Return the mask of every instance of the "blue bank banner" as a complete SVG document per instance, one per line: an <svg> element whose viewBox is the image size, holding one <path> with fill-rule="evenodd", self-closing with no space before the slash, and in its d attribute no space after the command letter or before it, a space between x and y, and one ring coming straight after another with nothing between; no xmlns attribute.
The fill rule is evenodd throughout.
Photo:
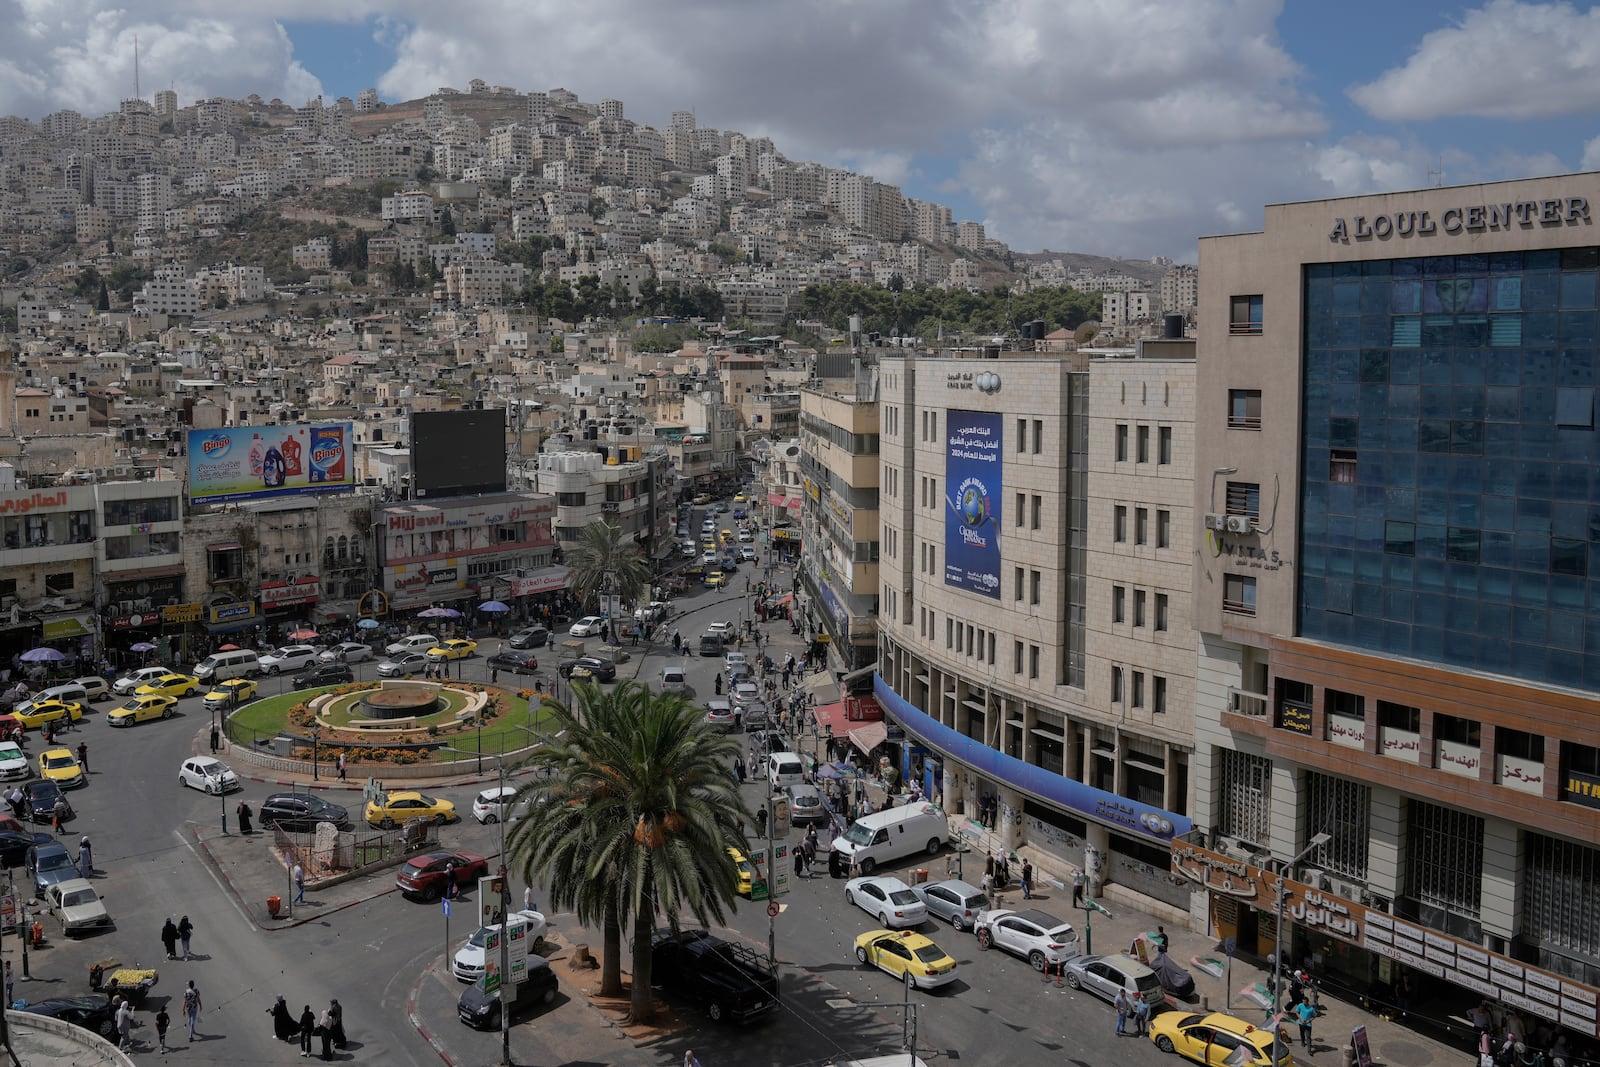
<svg viewBox="0 0 1600 1067"><path fill-rule="evenodd" d="M946 467L947 501L945 559L945 584L999 600L1001 583L999 535L1002 486L1002 414L951 409L947 415L947 458Z"/></svg>

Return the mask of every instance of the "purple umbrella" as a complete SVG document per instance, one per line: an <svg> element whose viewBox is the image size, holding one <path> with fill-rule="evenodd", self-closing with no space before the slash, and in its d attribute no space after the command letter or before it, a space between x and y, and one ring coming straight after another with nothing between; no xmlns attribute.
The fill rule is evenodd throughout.
<svg viewBox="0 0 1600 1067"><path fill-rule="evenodd" d="M54 648L43 646L39 646L21 654L20 661L29 663L60 662L67 658L64 653Z"/></svg>
<svg viewBox="0 0 1600 1067"><path fill-rule="evenodd" d="M149 642L139 642L130 646L130 650L136 652L145 652L154 651L156 646Z"/></svg>
<svg viewBox="0 0 1600 1067"><path fill-rule="evenodd" d="M439 607L431 607L418 613L419 617L424 618L460 618L462 613L454 609Z"/></svg>
<svg viewBox="0 0 1600 1067"><path fill-rule="evenodd" d="M504 603L496 600L492 600L481 603L478 607L479 612L498 613L503 613L508 612L512 609Z"/></svg>

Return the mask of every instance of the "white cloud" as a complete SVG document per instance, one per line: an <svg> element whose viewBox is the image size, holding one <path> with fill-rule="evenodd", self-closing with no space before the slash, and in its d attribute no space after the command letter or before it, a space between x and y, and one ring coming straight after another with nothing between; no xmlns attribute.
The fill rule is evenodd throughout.
<svg viewBox="0 0 1600 1067"><path fill-rule="evenodd" d="M1596 136L1585 144L1579 170L1585 171L1600 170L1600 136Z"/></svg>
<svg viewBox="0 0 1600 1067"><path fill-rule="evenodd" d="M1387 71L1368 84L1351 87L1349 96L1375 118L1399 121L1459 116L1518 119L1593 112L1600 107L1600 7L1580 11L1570 3L1528 3L1521 0L1494 0L1468 13L1459 24L1427 34L1404 65Z"/></svg>

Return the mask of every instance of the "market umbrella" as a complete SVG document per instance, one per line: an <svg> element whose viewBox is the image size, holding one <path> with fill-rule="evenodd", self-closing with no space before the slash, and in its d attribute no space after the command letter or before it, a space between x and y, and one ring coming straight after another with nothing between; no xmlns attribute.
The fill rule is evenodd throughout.
<svg viewBox="0 0 1600 1067"><path fill-rule="evenodd" d="M829 763L821 766L815 772L816 777L833 780L843 780L855 777L854 769L847 764L835 763Z"/></svg>
<svg viewBox="0 0 1600 1067"><path fill-rule="evenodd" d="M136 652L147 652L154 651L156 646L149 642L139 642L130 646L130 650Z"/></svg>
<svg viewBox="0 0 1600 1067"><path fill-rule="evenodd" d="M482 612L495 613L503 613L508 612L512 609L504 603L496 600L492 600L481 603L477 609Z"/></svg>
<svg viewBox="0 0 1600 1067"><path fill-rule="evenodd" d="M454 609L439 607L433 607L424 610L418 613L420 618L460 618L462 613Z"/></svg>
<svg viewBox="0 0 1600 1067"><path fill-rule="evenodd" d="M232 651L241 650L239 645L229 643L218 646L218 651Z"/></svg>
<svg viewBox="0 0 1600 1067"><path fill-rule="evenodd" d="M356 624L357 628L368 630L377 628L381 625L377 620L370 618L362 618Z"/></svg>
<svg viewBox="0 0 1600 1067"><path fill-rule="evenodd" d="M315 630L307 628L303 628L290 632L289 637L295 640L309 640L316 639L319 635Z"/></svg>
<svg viewBox="0 0 1600 1067"><path fill-rule="evenodd" d="M41 645L21 654L20 658L22 662L34 663L51 662L60 662L66 659L65 654L54 648Z"/></svg>

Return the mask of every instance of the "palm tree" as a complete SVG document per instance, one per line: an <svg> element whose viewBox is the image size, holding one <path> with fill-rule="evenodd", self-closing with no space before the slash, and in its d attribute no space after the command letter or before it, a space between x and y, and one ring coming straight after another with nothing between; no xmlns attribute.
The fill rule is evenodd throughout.
<svg viewBox="0 0 1600 1067"><path fill-rule="evenodd" d="M738 740L706 729L701 713L680 694L654 692L641 683L623 682L608 692L593 683L575 682L576 711L550 699L543 704L555 733L532 762L549 776L524 790L534 796L529 815L516 823L508 843L511 863L525 880L543 879L555 908L575 910L581 923L599 922L603 940L601 994L621 993L621 939L623 924L631 922L633 973L630 1021L646 1022L654 1015L650 969L651 940L659 919L675 929L684 911L702 925L722 924L736 897L736 873L725 849L745 846L742 828L747 812L726 763L738 750Z"/></svg>
<svg viewBox="0 0 1600 1067"><path fill-rule="evenodd" d="M634 604L643 599L649 585L650 565L636 541L624 535L619 526L599 521L586 526L578 543L568 555L569 583L581 606L590 603L592 598L600 594L615 594L626 604Z"/></svg>

